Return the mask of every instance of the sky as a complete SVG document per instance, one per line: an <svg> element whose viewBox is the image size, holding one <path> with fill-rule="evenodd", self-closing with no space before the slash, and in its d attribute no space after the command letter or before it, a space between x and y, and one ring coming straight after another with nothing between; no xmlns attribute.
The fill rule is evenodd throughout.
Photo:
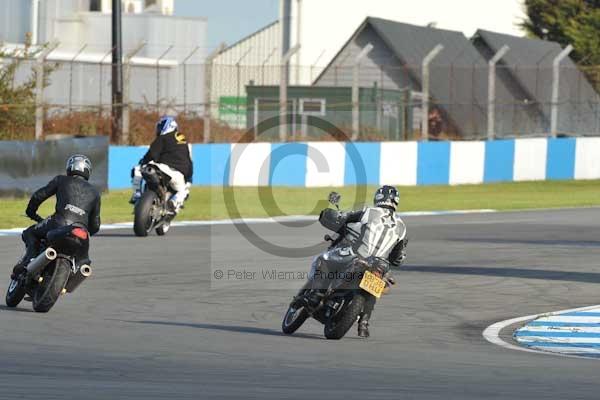
<svg viewBox="0 0 600 400"><path fill-rule="evenodd" d="M258 30L277 19L279 15L279 0L175 0L175 14L179 16L202 16L208 18L208 28L209 32L208 45L211 49L216 47L223 42L231 44Z"/></svg>

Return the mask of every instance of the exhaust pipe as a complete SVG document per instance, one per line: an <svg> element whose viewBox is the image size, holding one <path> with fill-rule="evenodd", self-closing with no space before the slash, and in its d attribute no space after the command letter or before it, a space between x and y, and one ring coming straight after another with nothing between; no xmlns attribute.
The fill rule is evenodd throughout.
<svg viewBox="0 0 600 400"><path fill-rule="evenodd" d="M52 248L47 248L46 250L35 258L28 264L26 268L29 274L34 277L38 275L41 271L46 266L57 258L57 252Z"/></svg>
<svg viewBox="0 0 600 400"><path fill-rule="evenodd" d="M65 287L66 293L73 293L81 284L86 279L92 275L92 269L90 265L85 264L80 267L76 273L72 273Z"/></svg>

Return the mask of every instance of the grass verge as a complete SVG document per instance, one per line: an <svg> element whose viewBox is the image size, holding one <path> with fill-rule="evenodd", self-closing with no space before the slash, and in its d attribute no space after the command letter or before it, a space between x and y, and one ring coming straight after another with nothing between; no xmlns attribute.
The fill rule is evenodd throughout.
<svg viewBox="0 0 600 400"><path fill-rule="evenodd" d="M487 209L503 210L600 206L600 181L548 181L544 182L531 182L478 185L401 187L401 211L411 211ZM261 217L283 215L295 215L316 214L327 205L326 199L329 192L334 189L342 194L342 208L348 208L371 202L375 187L363 187L327 188L207 188L193 188L190 198L178 219L183 220L201 220L243 217ZM115 191L102 195L102 223L125 222L132 220L132 208L128 203L130 191ZM0 228L24 227L30 225L30 220L23 216L28 199L0 199ZM50 215L54 206L54 201L50 200L40 209L40 215Z"/></svg>

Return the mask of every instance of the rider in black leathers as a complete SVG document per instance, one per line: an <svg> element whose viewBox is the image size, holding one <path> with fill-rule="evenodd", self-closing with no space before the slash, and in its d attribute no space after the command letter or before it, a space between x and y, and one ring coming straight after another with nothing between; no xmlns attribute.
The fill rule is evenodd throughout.
<svg viewBox="0 0 600 400"><path fill-rule="evenodd" d="M37 222L23 232L22 239L26 245L26 253L13 269L13 278L21 273L32 258L36 257L39 253L40 240L45 238L48 232L61 227L74 224L80 224L86 227L91 236L95 234L100 230L100 210L101 204L99 192L88 182L91 172L91 162L85 155L74 155L67 160L66 175L58 175L45 186L41 188L32 195L26 210L27 216ZM37 212L41 203L56 194L56 201L55 214L45 219L39 216Z"/></svg>

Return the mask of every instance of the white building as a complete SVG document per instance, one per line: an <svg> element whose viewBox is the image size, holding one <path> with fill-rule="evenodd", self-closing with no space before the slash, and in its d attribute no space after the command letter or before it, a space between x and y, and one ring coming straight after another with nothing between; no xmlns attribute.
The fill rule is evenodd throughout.
<svg viewBox="0 0 600 400"><path fill-rule="evenodd" d="M88 105L110 104L110 71L112 40L111 20L112 0L0 0L0 44L23 44L27 33L31 34L33 43L57 42L60 46L50 54L48 60L59 62L61 66L51 75L51 85L46 91L47 101L59 105L69 104ZM204 65L207 48L207 19L201 18L173 17L174 0L122 0L123 51L125 56L145 41L144 46L132 61L131 98L134 103L151 105L159 102L171 104L194 103L197 111L204 100ZM181 64L184 60L187 65L184 70Z"/></svg>

